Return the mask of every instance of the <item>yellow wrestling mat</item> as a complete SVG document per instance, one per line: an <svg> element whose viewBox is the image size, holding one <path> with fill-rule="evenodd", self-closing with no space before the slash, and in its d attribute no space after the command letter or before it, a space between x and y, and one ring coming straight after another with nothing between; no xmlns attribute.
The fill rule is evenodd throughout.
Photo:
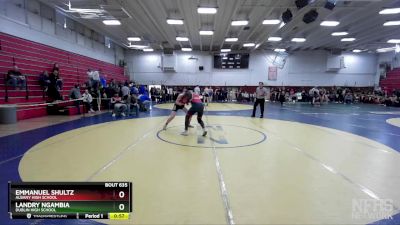
<svg viewBox="0 0 400 225"><path fill-rule="evenodd" d="M386 120L386 122L394 126L400 127L400 118L393 118Z"/></svg>
<svg viewBox="0 0 400 225"><path fill-rule="evenodd" d="M227 224L226 210L231 210L233 219L236 224L366 224L377 220L363 217L358 219L352 215L353 200L372 199L392 199L395 205L400 205L400 178L398 174L400 170L400 156L398 152L380 143L352 134L328 128L294 122L266 119L223 116L208 116L204 119L208 127L209 135L202 139L198 127L190 129L190 135L186 137L179 135L183 128L184 117L178 115L166 131L160 131L166 117L123 120L80 128L57 135L34 146L22 158L19 165L19 172L23 181L133 181L133 212L130 220L119 222L103 220L98 222L113 224ZM229 203L229 208L224 204L217 167L217 158L219 163Z"/></svg>
<svg viewBox="0 0 400 225"><path fill-rule="evenodd" d="M208 111L224 111L243 110L247 110L252 109L254 108L250 105L241 104L229 103L211 103L207 106L206 106ZM165 103L167 104L162 104L154 105L153 107L159 108L162 109L172 109L174 104L172 103ZM185 108L190 108L190 104L185 106L187 107Z"/></svg>

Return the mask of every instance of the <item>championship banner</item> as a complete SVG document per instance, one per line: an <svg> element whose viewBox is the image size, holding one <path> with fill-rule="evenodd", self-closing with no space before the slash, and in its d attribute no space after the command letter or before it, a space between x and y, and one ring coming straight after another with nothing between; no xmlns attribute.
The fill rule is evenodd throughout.
<svg viewBox="0 0 400 225"><path fill-rule="evenodd" d="M277 80L277 67L275 66L270 66L268 69L268 80L275 81Z"/></svg>

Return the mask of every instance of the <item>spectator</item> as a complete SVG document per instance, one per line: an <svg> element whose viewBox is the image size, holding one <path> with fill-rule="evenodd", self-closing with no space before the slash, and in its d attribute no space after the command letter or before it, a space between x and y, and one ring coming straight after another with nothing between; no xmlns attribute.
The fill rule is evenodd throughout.
<svg viewBox="0 0 400 225"><path fill-rule="evenodd" d="M98 71L93 71L92 74L92 82L91 86L95 91L99 89L100 85L100 76Z"/></svg>
<svg viewBox="0 0 400 225"><path fill-rule="evenodd" d="M50 86L50 79L47 71L46 70L42 72L39 76L39 83L42 89L46 92L48 89L49 84Z"/></svg>
<svg viewBox="0 0 400 225"><path fill-rule="evenodd" d="M117 95L119 94L115 94L111 99L111 104L113 104L114 105L113 110L112 117L115 117L117 115L122 115L123 117L127 116L125 114L126 109L127 111L127 106L120 96Z"/></svg>
<svg viewBox="0 0 400 225"><path fill-rule="evenodd" d="M62 100L62 96L61 96L57 87L58 75L58 70L54 70L49 76L49 80L50 82L48 86L47 94L49 98L53 101L60 100Z"/></svg>
<svg viewBox="0 0 400 225"><path fill-rule="evenodd" d="M136 114L137 117L139 114L139 108L138 99L136 95L135 94L131 94L130 96L129 103L129 112L132 112L132 110L135 110Z"/></svg>
<svg viewBox="0 0 400 225"><path fill-rule="evenodd" d="M58 90L62 90L63 84L63 82L60 76L60 72L59 65L56 63L53 64L52 72L56 77L56 86Z"/></svg>
<svg viewBox="0 0 400 225"><path fill-rule="evenodd" d="M79 114L81 114L80 109L80 104L82 96L80 92L80 89L78 84L75 84L73 88L72 88L70 92L69 97L71 100L77 100L75 101L74 101L74 105L77 107L78 113Z"/></svg>
<svg viewBox="0 0 400 225"><path fill-rule="evenodd" d="M127 98L130 94L130 88L129 88L127 83L125 83L123 87L121 89L121 95L124 100L128 99Z"/></svg>
<svg viewBox="0 0 400 225"><path fill-rule="evenodd" d="M93 75L93 73L91 69L88 69L86 73L87 73L88 78L87 85L88 87L92 87Z"/></svg>
<svg viewBox="0 0 400 225"><path fill-rule="evenodd" d="M89 89L85 89L85 91L83 95L82 96L82 100L84 104L87 108L89 113L91 113L95 112L92 108L92 104L91 104L93 100L93 99L90 93L89 94Z"/></svg>
<svg viewBox="0 0 400 225"><path fill-rule="evenodd" d="M101 74L100 76L100 80L102 88L106 88L107 86L107 81L105 76Z"/></svg>
<svg viewBox="0 0 400 225"><path fill-rule="evenodd" d="M7 76L6 83L8 86L12 86L15 89L18 85L21 90L24 89L25 89L26 83L26 79L24 75L23 76L18 67L19 66L14 65L13 69L8 71Z"/></svg>
<svg viewBox="0 0 400 225"><path fill-rule="evenodd" d="M345 95L344 99L344 103L347 104L352 104L353 102L353 95L349 92Z"/></svg>

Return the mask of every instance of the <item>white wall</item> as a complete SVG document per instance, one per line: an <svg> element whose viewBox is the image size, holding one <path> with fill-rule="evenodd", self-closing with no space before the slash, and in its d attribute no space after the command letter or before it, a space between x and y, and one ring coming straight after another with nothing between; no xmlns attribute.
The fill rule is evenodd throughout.
<svg viewBox="0 0 400 225"><path fill-rule="evenodd" d="M373 86L375 81L377 60L377 54L362 53L360 54L347 53L343 54L346 68L342 69L338 73L326 72L327 53L323 51L296 52L288 57L285 67L278 70L278 77L277 81L268 81L268 67L272 66L272 61L275 56L274 52L257 51L250 54L250 63L248 69L222 70L213 68L213 56L208 53L196 52L190 52L188 53L177 51L177 67L175 73L165 73L161 71L161 53L157 52L147 53L135 51L128 51L126 56L131 78L139 83L148 84L187 85L225 85L230 86L257 85L259 81L263 81L270 86L330 86L334 85L341 86ZM198 66L205 66L203 71L198 70ZM188 60L192 56L199 60Z"/></svg>
<svg viewBox="0 0 400 225"><path fill-rule="evenodd" d="M64 50L93 58L114 64L118 63L119 59L123 58L123 49L119 46L115 46L110 49L103 44L90 39L87 37L69 29L64 29L60 22L56 22L58 18L52 18L52 20L39 16L48 14L48 18L55 14L53 9L43 8L37 1L33 0L25 1L29 3L26 7L29 10L25 10L23 7L19 7L15 4L20 3L22 6L24 1L20 1L0 0L0 32L5 33Z"/></svg>

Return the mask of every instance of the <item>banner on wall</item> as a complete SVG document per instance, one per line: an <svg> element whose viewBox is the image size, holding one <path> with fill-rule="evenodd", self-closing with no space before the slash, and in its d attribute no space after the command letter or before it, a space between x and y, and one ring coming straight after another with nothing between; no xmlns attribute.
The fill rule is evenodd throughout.
<svg viewBox="0 0 400 225"><path fill-rule="evenodd" d="M268 80L272 81L276 81L277 79L277 67L275 66L270 66L268 69Z"/></svg>

